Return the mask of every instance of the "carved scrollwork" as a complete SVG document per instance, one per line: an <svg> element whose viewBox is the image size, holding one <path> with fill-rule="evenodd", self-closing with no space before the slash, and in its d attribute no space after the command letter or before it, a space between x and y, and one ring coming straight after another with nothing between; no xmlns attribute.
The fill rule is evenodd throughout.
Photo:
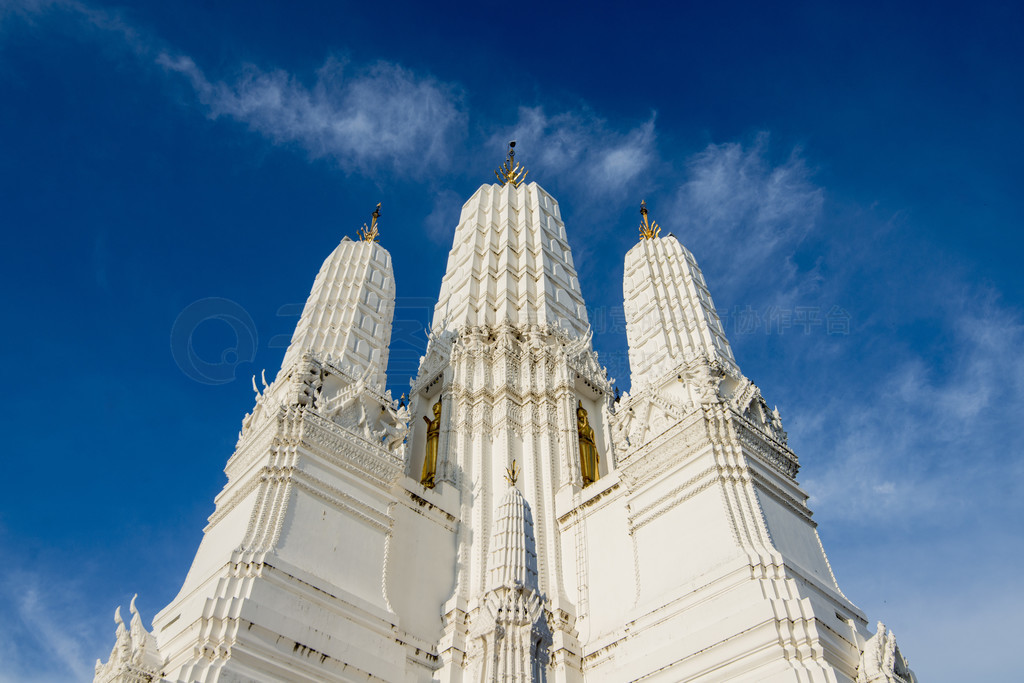
<svg viewBox="0 0 1024 683"><path fill-rule="evenodd" d="M133 683L147 683L158 680L158 673L162 663L155 636L144 627L141 616L135 605L137 594L132 599L130 605L131 618L130 626L126 628L120 613L120 605L116 608L114 617L116 626L115 645L107 662L96 661L94 683L112 683L126 681Z"/></svg>
<svg viewBox="0 0 1024 683"><path fill-rule="evenodd" d="M740 443L767 463L789 477L795 479L799 469L799 463L795 454L780 444L776 444L766 439L764 435L751 429L744 424L736 422L735 427L736 434Z"/></svg>

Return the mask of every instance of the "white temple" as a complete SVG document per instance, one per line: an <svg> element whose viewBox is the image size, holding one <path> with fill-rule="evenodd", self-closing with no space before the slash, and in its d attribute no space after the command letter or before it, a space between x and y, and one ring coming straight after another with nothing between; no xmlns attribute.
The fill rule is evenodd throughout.
<svg viewBox="0 0 1024 683"><path fill-rule="evenodd" d="M177 597L145 628L132 600L130 629L116 613L116 644L107 663L96 662L96 682L386 681L391 683L768 681L902 683L917 681L884 624L870 632L865 616L839 589L819 539L779 416L738 368L696 260L673 236L661 237L644 206L640 240L625 256L624 295L632 386L618 401L591 345L588 319L558 205L537 183L525 184L511 152L497 184L481 186L463 207L424 354L406 407L384 390L395 290L390 254L376 241L378 211L359 241L343 240L320 269L279 373L256 394L194 561Z"/></svg>

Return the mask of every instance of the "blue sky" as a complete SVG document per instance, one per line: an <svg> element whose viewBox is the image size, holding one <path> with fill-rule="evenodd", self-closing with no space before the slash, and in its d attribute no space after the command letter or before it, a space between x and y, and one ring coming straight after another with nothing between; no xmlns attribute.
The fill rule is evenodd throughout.
<svg viewBox="0 0 1024 683"><path fill-rule="evenodd" d="M923 681L1009 680L1018 674L1014 625L1024 603L1017 574L1024 556L1020 417L1024 414L1022 206L1024 91L1021 7L1015 3L679 3L674 8L634 2L616 9L577 5L310 3L300 7L228 2L108 4L62 1L0 0L0 268L6 308L3 350L5 461L0 493L0 682L91 680L93 662L113 647L113 609L136 593L146 621L173 597L185 576L251 398L250 376L276 368L322 259L383 201L382 242L394 258L399 298L389 382L400 393L425 343L422 326L436 297L460 206L498 165L511 138L534 179L559 200L595 330L595 347L623 389L628 384L621 314L622 257L635 240L639 201L646 198L652 217L691 249L702 266L741 367L780 409L839 585L873 620L885 620Z"/></svg>

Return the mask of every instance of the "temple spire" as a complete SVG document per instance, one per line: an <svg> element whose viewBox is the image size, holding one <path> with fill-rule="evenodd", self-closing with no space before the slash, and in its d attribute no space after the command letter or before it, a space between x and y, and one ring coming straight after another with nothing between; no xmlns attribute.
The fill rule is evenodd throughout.
<svg viewBox="0 0 1024 683"><path fill-rule="evenodd" d="M287 372L306 352L325 359L330 357L337 366L345 368L356 377L366 376L369 385L383 387L385 383L395 297L395 284L390 255L377 241L380 211L378 202L369 226L364 225L357 241L345 237L324 262L315 279L283 361L282 369Z"/></svg>
<svg viewBox="0 0 1024 683"><path fill-rule="evenodd" d="M573 338L585 338L589 327L586 310L571 252L557 202L535 182L515 188L484 185L463 205L431 329L436 333L484 325L547 325L563 329ZM480 254L493 254L493 265L483 268L475 267Z"/></svg>
<svg viewBox="0 0 1024 683"><path fill-rule="evenodd" d="M664 374L702 355L738 373L732 351L703 276L693 255L672 236L655 239L658 235L658 225L647 221L646 206L642 205L641 239L625 256L623 287L632 386L637 388L649 382L660 381Z"/></svg>
<svg viewBox="0 0 1024 683"><path fill-rule="evenodd" d="M488 561L489 573L488 589L482 598L482 607L471 635L469 680L498 681L513 683L533 683L546 680L553 638L546 619L545 598L538 590L538 566L532 514L529 504L517 488L511 486L503 496L494 513L495 519Z"/></svg>

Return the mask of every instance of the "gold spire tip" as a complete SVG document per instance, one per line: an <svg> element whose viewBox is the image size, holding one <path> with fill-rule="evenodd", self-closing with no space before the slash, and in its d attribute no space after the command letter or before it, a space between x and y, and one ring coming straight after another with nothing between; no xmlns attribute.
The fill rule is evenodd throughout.
<svg viewBox="0 0 1024 683"><path fill-rule="evenodd" d="M381 202L378 202L374 211L371 216L371 222L368 227L365 223L362 229L358 231L360 240L368 242L377 242L379 237L378 222L380 215Z"/></svg>
<svg viewBox="0 0 1024 683"><path fill-rule="evenodd" d="M519 164L515 163L515 149L516 141L510 141L506 161L499 169L494 172L501 186L511 183L514 187L518 187L524 180L528 171Z"/></svg>
<svg viewBox="0 0 1024 683"><path fill-rule="evenodd" d="M509 484L511 486L515 486L518 478L519 472L515 459L513 459L511 466L512 467L506 468L506 472L505 479Z"/></svg>
<svg viewBox="0 0 1024 683"><path fill-rule="evenodd" d="M648 220L648 211L645 200L642 200L640 212L642 217L642 221L639 227L640 239L652 239L659 236L660 228L656 222Z"/></svg>

